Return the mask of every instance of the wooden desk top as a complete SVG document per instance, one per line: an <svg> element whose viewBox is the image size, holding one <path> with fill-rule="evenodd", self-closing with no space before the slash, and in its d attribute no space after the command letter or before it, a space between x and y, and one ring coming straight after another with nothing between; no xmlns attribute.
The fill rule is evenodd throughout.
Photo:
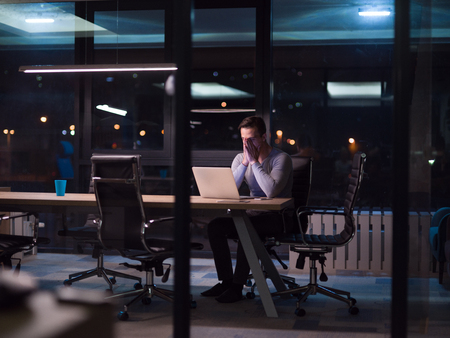
<svg viewBox="0 0 450 338"><path fill-rule="evenodd" d="M16 209L27 209L27 207L34 209L41 207L45 209L49 207L54 208L65 208L69 207L82 208L97 208L95 194L81 193L68 193L64 196L58 196L54 193L32 192L0 192L0 210L7 211L9 207ZM277 198L266 200L246 200L246 202L242 202L234 200L220 201L219 202L215 199L208 199L197 196L191 196L191 209L236 209L243 210L248 209L271 210L280 210L293 205L293 199L289 198ZM175 205L175 196L169 195L143 195L144 208L173 208Z"/></svg>

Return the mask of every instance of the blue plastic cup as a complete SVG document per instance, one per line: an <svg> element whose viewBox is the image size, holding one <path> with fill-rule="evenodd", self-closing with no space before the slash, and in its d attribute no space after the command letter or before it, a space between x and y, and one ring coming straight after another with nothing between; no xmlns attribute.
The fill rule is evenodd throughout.
<svg viewBox="0 0 450 338"><path fill-rule="evenodd" d="M160 172L160 176L163 180L164 179L167 177L167 169L161 169Z"/></svg>
<svg viewBox="0 0 450 338"><path fill-rule="evenodd" d="M63 196L65 195L66 185L67 180L55 180L55 185L56 195L59 196Z"/></svg>

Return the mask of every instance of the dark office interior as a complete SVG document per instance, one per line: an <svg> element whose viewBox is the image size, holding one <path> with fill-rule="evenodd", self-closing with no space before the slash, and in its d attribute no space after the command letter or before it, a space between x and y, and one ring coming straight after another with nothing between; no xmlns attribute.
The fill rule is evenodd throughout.
<svg viewBox="0 0 450 338"><path fill-rule="evenodd" d="M31 74L18 71L21 66L58 65L147 64L175 63L180 54L176 47L176 1L45 1L0 1L0 187L10 187L11 191L54 192L54 179L67 179L67 192L88 192L92 154L142 154L143 167L142 190L144 194L169 195L177 193L177 139L181 133L177 126L177 96L170 93L170 78L184 72L190 74L191 104L187 112L190 152L190 162L184 166L228 166L242 147L237 126L245 116L259 115L267 122L269 143L291 155L299 154L313 157L312 183L309 204L341 207L348 178L347 168L357 150L367 154L367 161L356 207L359 212L394 214L398 210L421 215L431 215L439 209L450 205L450 5L447 1L429 0L408 1L288 0L192 1L192 44L189 49L192 69L155 72L41 73ZM45 225L38 234L51 239L50 244L39 247L39 252L71 255L79 253L80 248L75 241L56 235L63 222L69 226L83 226L86 215L40 214L39 218ZM194 219L192 238L205 244L205 250L194 254L194 258L212 258L206 237L207 217ZM406 96L408 114L404 125L399 121L395 93ZM57 27L46 24L34 28L25 19L52 16ZM403 161L405 190L394 190L400 186L395 156ZM367 17L357 14L365 10L387 10L391 15ZM393 271L390 277L413 280L418 277L415 273ZM405 336L415 334L409 317L405 327L395 328ZM448 298L449 276L446 272L440 292ZM118 115L102 110L101 105L122 109L126 115ZM396 8L409 8L409 15L397 19ZM279 247L279 255L289 261L289 248ZM434 279L429 258L429 269L418 276ZM420 306L428 306L427 293L418 296ZM399 40L396 30L407 31L408 41ZM198 194L194 179L190 177L190 193ZM406 58L397 62L398 50L406 50ZM397 303L406 310L412 296ZM400 71L409 82L395 83ZM84 247L84 252L90 254L90 247Z"/></svg>

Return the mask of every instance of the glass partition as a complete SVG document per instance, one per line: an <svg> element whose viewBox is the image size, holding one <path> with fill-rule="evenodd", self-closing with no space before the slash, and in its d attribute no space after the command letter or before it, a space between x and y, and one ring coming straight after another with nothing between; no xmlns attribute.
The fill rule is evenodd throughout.
<svg viewBox="0 0 450 338"><path fill-rule="evenodd" d="M342 205L350 161L355 151L365 151L368 157L364 183L361 188L358 205L378 208L390 206L392 136L392 66L394 15L379 17L365 17L358 15L362 6L354 4L330 5L318 2L304 4L281 0L275 0L273 4L273 23L274 95L271 128L274 145L289 153L314 157L313 170L313 182L310 200L311 205Z"/></svg>
<svg viewBox="0 0 450 338"><path fill-rule="evenodd" d="M92 95L92 150L106 149L157 150L162 150L164 146L164 117L170 115L168 111L165 115L165 102L169 102L165 92L165 84L171 72L158 72L126 72L106 74L100 73L92 75L93 90Z"/></svg>
<svg viewBox="0 0 450 338"><path fill-rule="evenodd" d="M195 18L193 28L193 69L191 90L192 94L192 147L194 151L199 150L242 150L240 139L237 127L245 116L255 115L255 70L254 66L256 30L256 8L213 8L203 9L195 9ZM226 165L231 165L231 158Z"/></svg>
<svg viewBox="0 0 450 338"><path fill-rule="evenodd" d="M10 186L13 191L54 191L53 179L58 178L74 179L73 157L76 134L80 130L75 120L74 105L74 77L69 74L26 74L18 72L19 66L42 64L74 64L75 20L74 3L66 3L24 4L0 4L0 56L1 60L0 91L0 109L1 113L0 130L0 186ZM69 189L74 189L71 183Z"/></svg>
<svg viewBox="0 0 450 338"><path fill-rule="evenodd" d="M450 9L445 1L430 1L420 2L410 1L410 33L411 69L409 139L409 226L408 299L408 336L444 336L448 333L445 327L450 314L450 310L446 305L450 294L448 290L450 279L448 263L450 259L450 228L445 218L440 222L444 208L449 207L450 167L450 131L449 127L450 95L450 69L447 61L450 56Z"/></svg>

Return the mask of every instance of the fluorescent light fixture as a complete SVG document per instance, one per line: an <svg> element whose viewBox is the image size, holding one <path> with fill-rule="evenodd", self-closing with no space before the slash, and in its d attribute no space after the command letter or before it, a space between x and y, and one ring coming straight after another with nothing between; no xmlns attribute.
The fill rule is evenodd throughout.
<svg viewBox="0 0 450 338"><path fill-rule="evenodd" d="M254 112L257 110L253 109L192 109L191 112L194 113L237 113L250 112Z"/></svg>
<svg viewBox="0 0 450 338"><path fill-rule="evenodd" d="M120 109L107 106L109 105L103 104L105 105L97 105L96 107L97 109L111 113L122 116L126 116L127 112L127 111Z"/></svg>
<svg viewBox="0 0 450 338"><path fill-rule="evenodd" d="M359 16L369 17L369 16L373 17L378 16L388 16L391 14L391 10L389 9L378 10L374 9L369 9L365 10L363 9L359 9Z"/></svg>
<svg viewBox="0 0 450 338"><path fill-rule="evenodd" d="M41 74L46 73L72 73L95 72L127 72L150 71L173 71L178 69L174 63L162 63L160 64L109 64L87 65L46 65L24 66L19 66L19 72L30 73L37 73Z"/></svg>
<svg viewBox="0 0 450 338"><path fill-rule="evenodd" d="M18 36L24 37L28 35L23 33L36 34L42 33L47 34L53 33L57 35L62 34L73 40L75 33L82 32L87 35L91 35L95 33L116 34L111 32L104 28L75 15L73 12L74 5L69 3L65 4L60 2L52 4L47 2L45 3L40 3L4 4L0 5L0 23L7 26L6 29L14 28L22 33L18 33L13 30L16 40ZM55 20L51 23L46 20L52 19Z"/></svg>
<svg viewBox="0 0 450 338"><path fill-rule="evenodd" d="M227 86L214 82L207 82L203 83L191 83L191 94L194 99L220 99L243 98L247 98L254 97L254 95L244 91L231 87Z"/></svg>
<svg viewBox="0 0 450 338"><path fill-rule="evenodd" d="M191 84L191 95L193 99L200 99L198 100L206 99L230 99L251 98L255 95L244 91L231 87L220 84L216 82L207 82L199 83L195 82ZM162 83L157 83L153 85L158 88L164 89L165 85Z"/></svg>
<svg viewBox="0 0 450 338"><path fill-rule="evenodd" d="M327 82L327 90L330 98L335 99L381 99L381 82Z"/></svg>
<svg viewBox="0 0 450 338"><path fill-rule="evenodd" d="M54 21L54 19L48 18L38 18L34 19L26 19L25 22L28 23L53 23Z"/></svg>

